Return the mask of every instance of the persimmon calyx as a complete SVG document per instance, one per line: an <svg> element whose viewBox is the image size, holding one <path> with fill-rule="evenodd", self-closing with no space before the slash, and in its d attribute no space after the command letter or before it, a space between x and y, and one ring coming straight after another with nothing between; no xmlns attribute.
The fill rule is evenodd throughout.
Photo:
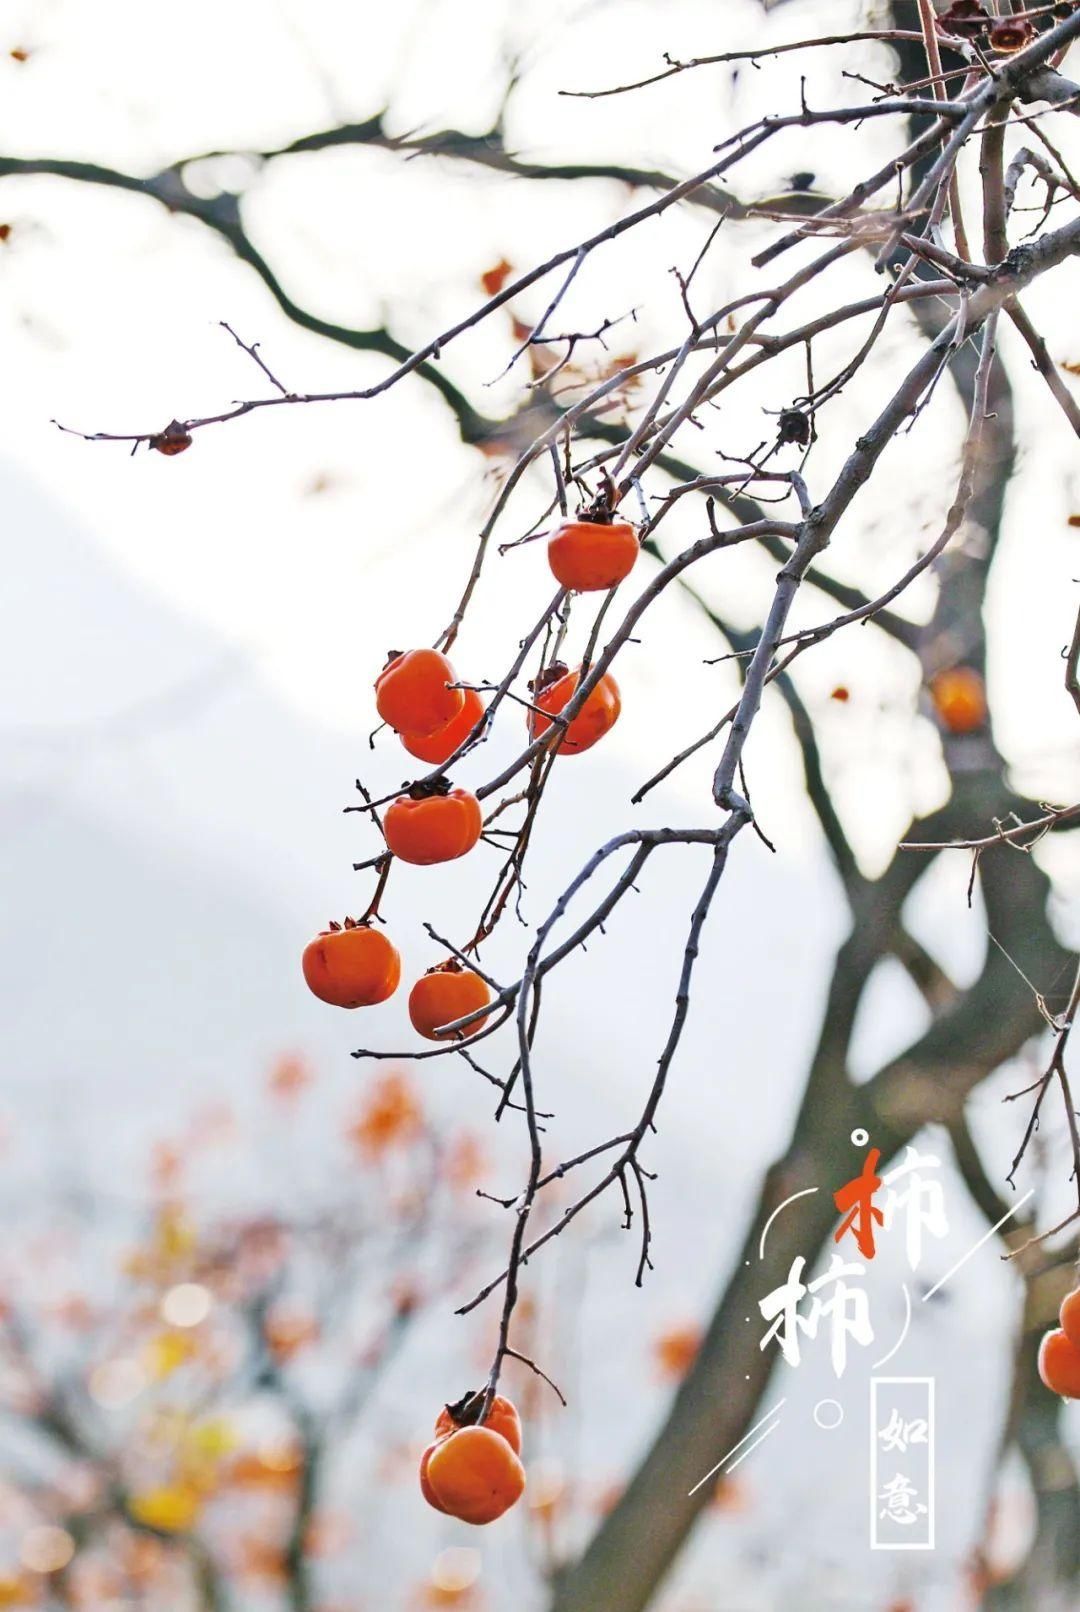
<svg viewBox="0 0 1080 1612"><path fill-rule="evenodd" d="M543 669L537 677L529 682L527 686L532 693L537 694L541 693L551 686L558 682L568 674L569 668L566 663L556 660Z"/></svg>
<svg viewBox="0 0 1080 1612"><path fill-rule="evenodd" d="M459 1428L479 1424L485 1397L485 1389L475 1391L467 1391L457 1402L447 1403L445 1409L453 1421Z"/></svg>
<svg viewBox="0 0 1080 1612"><path fill-rule="evenodd" d="M445 797L450 794L452 787L449 777L445 774L440 774L432 778L427 778L415 781L402 792L411 799L416 800Z"/></svg>
<svg viewBox="0 0 1080 1612"><path fill-rule="evenodd" d="M591 503L578 511L573 519L592 524L605 525L614 523L618 493L614 482L605 467L601 467L600 473L601 487Z"/></svg>

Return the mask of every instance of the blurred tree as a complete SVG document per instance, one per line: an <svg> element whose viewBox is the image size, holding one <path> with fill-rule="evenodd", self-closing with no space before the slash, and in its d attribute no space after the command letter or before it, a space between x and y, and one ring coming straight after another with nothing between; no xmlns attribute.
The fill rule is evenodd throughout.
<svg viewBox="0 0 1080 1612"><path fill-rule="evenodd" d="M431 1125L408 1074L393 1068L378 1077L346 1119L337 1168L314 1199L283 1193L279 1212L242 1209L228 1189L229 1176L243 1169L253 1145L224 1106L197 1116L183 1137L157 1147L150 1164L156 1204L133 1246L128 1242L135 1205L77 1193L35 1205L23 1235L8 1238L0 1266L0 1438L6 1473L0 1506L0 1605L226 1607L266 1597L302 1612L324 1601L316 1585L350 1544L347 1456L369 1400L417 1323L469 1273L482 1243L472 1188L480 1169L473 1138ZM286 1055L270 1070L266 1135L289 1129L314 1077L302 1059ZM413 1480L417 1452L409 1444L384 1449L372 1483ZM473 1160L468 1183L459 1170L463 1147Z"/></svg>

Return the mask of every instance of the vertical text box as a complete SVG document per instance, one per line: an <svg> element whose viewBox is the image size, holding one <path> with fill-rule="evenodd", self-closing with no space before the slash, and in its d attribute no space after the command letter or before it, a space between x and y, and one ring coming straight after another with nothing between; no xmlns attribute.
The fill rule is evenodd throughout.
<svg viewBox="0 0 1080 1612"><path fill-rule="evenodd" d="M870 1387L870 1544L872 1550L932 1550L935 1537L935 1405L934 1378L872 1377Z"/></svg>

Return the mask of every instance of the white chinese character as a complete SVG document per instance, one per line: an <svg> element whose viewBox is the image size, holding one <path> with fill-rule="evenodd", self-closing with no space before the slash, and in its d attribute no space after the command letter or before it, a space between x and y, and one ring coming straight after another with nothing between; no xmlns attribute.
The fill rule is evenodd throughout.
<svg viewBox="0 0 1080 1612"><path fill-rule="evenodd" d="M918 1491L904 1475L898 1473L884 1485L882 1491L877 1498L886 1504L878 1514L880 1519L887 1519L904 1526L909 1526L917 1522L919 1516L927 1514L927 1507L916 1500Z"/></svg>
<svg viewBox="0 0 1080 1612"><path fill-rule="evenodd" d="M944 1209L944 1195L940 1181L925 1179L921 1171L940 1168L940 1158L928 1155L920 1155L914 1146L908 1145L903 1162L884 1174L883 1182L887 1189L883 1203L884 1228L889 1230L899 1210L906 1210L906 1248L909 1264L914 1271L921 1262L924 1230L939 1239L949 1232ZM892 1183L905 1182L904 1188L898 1190Z"/></svg>
<svg viewBox="0 0 1080 1612"><path fill-rule="evenodd" d="M906 1423L894 1406L886 1425L878 1431L877 1435L886 1453L897 1452L906 1454L909 1444L928 1443L928 1425L925 1419L916 1418Z"/></svg>
<svg viewBox="0 0 1080 1612"><path fill-rule="evenodd" d="M848 1336L863 1346L873 1342L874 1335L870 1321L867 1295L863 1289L851 1286L844 1278L865 1276L865 1267L857 1263L845 1263L841 1255L834 1254L827 1272L808 1285L801 1281L806 1262L802 1255L792 1262L786 1282L758 1302L763 1318L773 1322L758 1346L763 1349L775 1338L787 1362L796 1367L800 1362L799 1330L815 1339L822 1318L830 1319L831 1359L836 1376L842 1375L846 1365ZM807 1315L799 1314L799 1304L809 1294L811 1304ZM829 1287L833 1290L828 1298L818 1297L820 1291Z"/></svg>

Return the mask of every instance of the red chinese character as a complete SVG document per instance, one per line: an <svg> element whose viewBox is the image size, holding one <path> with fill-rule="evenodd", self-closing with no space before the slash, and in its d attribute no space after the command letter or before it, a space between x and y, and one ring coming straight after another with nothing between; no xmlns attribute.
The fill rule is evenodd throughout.
<svg viewBox="0 0 1080 1612"><path fill-rule="evenodd" d="M849 1211L835 1234L834 1241L839 1242L846 1233L853 1229L859 1251L866 1258L871 1259L875 1256L874 1223L883 1224L883 1213L872 1204L873 1195L883 1184L876 1172L881 1150L874 1148L869 1151L861 1174L834 1193L834 1203L839 1211Z"/></svg>

